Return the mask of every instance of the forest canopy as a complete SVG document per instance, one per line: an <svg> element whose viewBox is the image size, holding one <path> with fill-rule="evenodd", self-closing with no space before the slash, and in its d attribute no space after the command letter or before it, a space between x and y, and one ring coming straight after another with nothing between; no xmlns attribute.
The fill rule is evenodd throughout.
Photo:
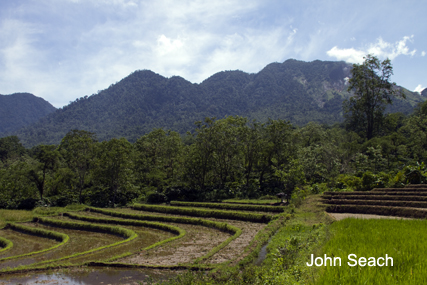
<svg viewBox="0 0 427 285"><path fill-rule="evenodd" d="M406 116L400 113L386 114L378 130L370 140L353 131L345 129L343 125L326 126L315 123L309 123L301 128L283 120L270 120L265 123L251 121L244 117L230 116L220 119L210 118L197 122L195 132L181 135L176 132L157 129L138 138L134 144L123 138L99 142L94 133L81 130L73 130L66 134L59 145L39 145L29 149L24 148L16 136L0 138L0 207L13 209L40 206L63 206L74 203L83 203L96 206L112 207L138 201L152 202L167 202L172 200L209 201L230 198L256 198L283 192L296 199L310 192L362 190L369 190L375 187L402 187L408 183L426 182L427 136L427 102L417 107L412 115Z"/></svg>

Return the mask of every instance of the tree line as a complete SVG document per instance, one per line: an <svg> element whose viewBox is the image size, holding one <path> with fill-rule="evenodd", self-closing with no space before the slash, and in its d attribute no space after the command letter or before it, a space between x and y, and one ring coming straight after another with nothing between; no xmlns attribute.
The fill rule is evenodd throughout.
<svg viewBox="0 0 427 285"><path fill-rule="evenodd" d="M0 208L31 208L37 205L63 206L72 203L82 203L98 206L124 205L133 201L163 202L170 200L187 200L194 201L213 200L238 197L252 198L284 192L295 195L305 187L315 192L338 189L368 190L374 187L401 186L413 180L422 181L426 170L423 163L427 157L427 103L422 103L410 117L395 113L385 116L382 132L369 140L341 125L330 127L314 123L298 128L283 120L271 120L261 123L237 116L230 116L223 119L206 118L203 122L197 122L196 132L182 136L175 132L156 129L140 138L132 144L123 138L98 142L95 134L81 130L70 131L58 145L41 145L28 149L24 148L17 137L13 136L0 139Z"/></svg>

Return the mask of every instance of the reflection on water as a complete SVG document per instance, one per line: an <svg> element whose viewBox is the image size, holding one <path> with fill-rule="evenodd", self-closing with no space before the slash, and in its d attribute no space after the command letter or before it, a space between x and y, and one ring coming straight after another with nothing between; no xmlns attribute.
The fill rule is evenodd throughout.
<svg viewBox="0 0 427 285"><path fill-rule="evenodd" d="M82 269L71 269L66 271L56 272L51 274L43 273L31 273L23 275L0 276L0 285L13 284L52 284L85 285L130 284L142 284L138 282L158 281L168 279L178 274L180 272L166 270L144 269L131 269L97 268L86 268Z"/></svg>

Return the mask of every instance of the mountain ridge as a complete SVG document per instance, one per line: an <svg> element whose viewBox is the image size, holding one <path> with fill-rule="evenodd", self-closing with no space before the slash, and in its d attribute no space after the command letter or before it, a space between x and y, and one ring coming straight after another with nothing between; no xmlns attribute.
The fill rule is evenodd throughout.
<svg viewBox="0 0 427 285"><path fill-rule="evenodd" d="M202 120L206 117L222 118L229 115L243 116L263 122L270 118L287 120L296 125L303 125L311 121L327 124L331 124L342 121L342 100L349 97L346 80L350 74L352 65L341 61L320 61L306 62L290 59L282 63L270 63L257 73L248 73L238 70L217 72L200 83L193 83L179 76L165 77L149 70L138 70L114 84L96 94L79 98L36 123L20 130L16 133L24 144L28 146L39 144L57 144L69 130L78 129L95 132L100 140L107 140L113 137L124 137L132 141L155 128L166 128L183 133L194 130L194 122ZM404 89L410 99L406 101L396 101L391 111L411 112L416 103L424 99Z"/></svg>
<svg viewBox="0 0 427 285"><path fill-rule="evenodd" d="M57 109L47 101L30 93L14 93L9 95L4 95L0 94L0 136L13 132L21 128L32 124L36 122L41 118L55 111Z"/></svg>

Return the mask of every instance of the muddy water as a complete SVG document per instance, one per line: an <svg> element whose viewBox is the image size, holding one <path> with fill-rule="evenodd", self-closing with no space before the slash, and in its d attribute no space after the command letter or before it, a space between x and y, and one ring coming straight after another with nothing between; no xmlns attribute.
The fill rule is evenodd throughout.
<svg viewBox="0 0 427 285"><path fill-rule="evenodd" d="M22 275L4 276L0 277L0 285L19 284L47 284L88 285L97 285L118 284L122 285L127 284L144 284L145 282L167 280L180 273L177 271L162 270L146 269L135 269L131 270L127 269L97 268L89 268L84 269L76 269L65 271L57 272L49 274L45 273L37 274L33 273Z"/></svg>
<svg viewBox="0 0 427 285"><path fill-rule="evenodd" d="M272 236L268 241L261 249L258 255L258 257L255 261L254 264L258 266L260 266L265 259L267 255L267 247L270 242L272 238Z"/></svg>

